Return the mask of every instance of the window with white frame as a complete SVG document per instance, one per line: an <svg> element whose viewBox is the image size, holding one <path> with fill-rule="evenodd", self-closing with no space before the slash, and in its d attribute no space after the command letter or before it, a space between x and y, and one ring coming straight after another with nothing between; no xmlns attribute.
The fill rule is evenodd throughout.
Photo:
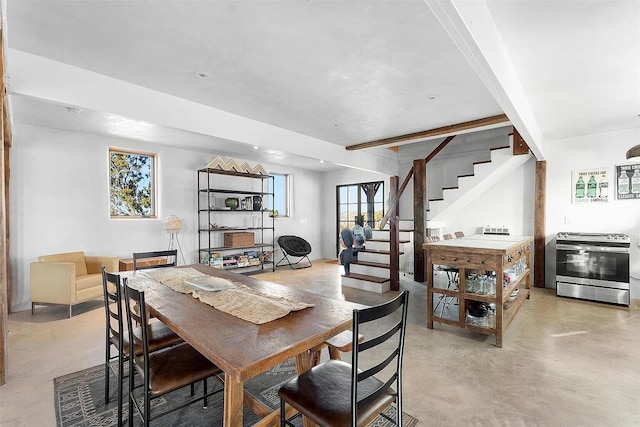
<svg viewBox="0 0 640 427"><path fill-rule="evenodd" d="M109 148L109 182L110 216L114 218L156 218L156 185L155 181L156 173L156 154L125 150L114 148Z"/></svg>
<svg viewBox="0 0 640 427"><path fill-rule="evenodd" d="M274 180L268 180L268 193L273 193L273 196L269 195L268 198L268 204L269 208L272 212L271 215L277 217L288 217L290 214L290 175L288 174L270 173Z"/></svg>

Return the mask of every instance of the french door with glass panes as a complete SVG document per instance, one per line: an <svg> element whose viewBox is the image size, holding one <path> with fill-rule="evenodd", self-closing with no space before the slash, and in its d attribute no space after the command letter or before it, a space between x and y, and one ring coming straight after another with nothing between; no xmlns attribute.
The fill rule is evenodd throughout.
<svg viewBox="0 0 640 427"><path fill-rule="evenodd" d="M346 227L352 230L355 224L356 216L363 216L364 222L374 230L377 222L381 220L384 214L384 181L372 182L337 186L337 230L336 234L337 238L336 243L337 255L341 251L340 242L340 232Z"/></svg>

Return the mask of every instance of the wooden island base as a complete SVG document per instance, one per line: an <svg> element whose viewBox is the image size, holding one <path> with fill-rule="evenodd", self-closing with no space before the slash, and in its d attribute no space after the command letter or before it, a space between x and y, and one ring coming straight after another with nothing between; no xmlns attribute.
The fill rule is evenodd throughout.
<svg viewBox="0 0 640 427"><path fill-rule="evenodd" d="M460 238L423 244L427 261L427 328L433 329L433 321L467 329L480 333L496 336L496 347L502 347L503 334L526 299L530 299L531 272L529 268L533 237L527 236L475 235ZM480 293L468 286L468 280L471 274L483 274L487 272L495 272L496 284L494 294ZM495 316L487 316L486 324L479 325L473 324L468 316L468 308L479 303L495 306ZM503 287L504 271L516 266L523 266L518 274ZM457 302L457 313L453 316L445 317L445 309ZM448 279L438 284L434 277L435 272L447 275Z"/></svg>

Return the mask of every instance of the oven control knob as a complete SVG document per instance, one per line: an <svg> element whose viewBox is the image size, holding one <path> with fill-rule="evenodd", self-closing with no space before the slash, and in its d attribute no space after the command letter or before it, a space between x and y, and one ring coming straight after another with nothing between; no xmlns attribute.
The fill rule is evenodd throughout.
<svg viewBox="0 0 640 427"><path fill-rule="evenodd" d="M608 240L610 240L614 238L615 237L610 234L608 234L607 237Z"/></svg>

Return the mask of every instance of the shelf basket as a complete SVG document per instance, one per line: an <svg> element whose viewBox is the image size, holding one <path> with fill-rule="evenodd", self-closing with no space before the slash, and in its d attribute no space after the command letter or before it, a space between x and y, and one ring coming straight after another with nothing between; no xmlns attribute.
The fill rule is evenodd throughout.
<svg viewBox="0 0 640 427"><path fill-rule="evenodd" d="M238 247L249 247L254 245L254 241L255 235L251 232L235 232L233 233L224 233L224 247L229 247L233 248Z"/></svg>

